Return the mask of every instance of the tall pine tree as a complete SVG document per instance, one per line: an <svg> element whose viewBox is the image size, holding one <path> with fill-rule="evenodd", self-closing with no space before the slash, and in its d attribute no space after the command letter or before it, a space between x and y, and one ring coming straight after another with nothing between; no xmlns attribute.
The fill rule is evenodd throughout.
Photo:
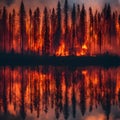
<svg viewBox="0 0 120 120"><path fill-rule="evenodd" d="M49 25L49 17L47 8L45 7L44 11L43 20L42 28L43 42L43 48L42 49L43 55L49 55L50 53L50 41L49 34L50 30Z"/></svg>
<svg viewBox="0 0 120 120"><path fill-rule="evenodd" d="M20 19L19 17L20 27L20 35L21 49L21 53L23 54L25 49L26 43L26 14L23 1L22 0L20 7L20 12L19 10L20 17L19 15Z"/></svg>

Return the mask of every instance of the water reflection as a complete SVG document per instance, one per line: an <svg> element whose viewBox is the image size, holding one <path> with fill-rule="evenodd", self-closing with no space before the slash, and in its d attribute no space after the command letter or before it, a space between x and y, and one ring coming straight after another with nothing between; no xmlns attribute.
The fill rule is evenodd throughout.
<svg viewBox="0 0 120 120"><path fill-rule="evenodd" d="M116 119L120 119L120 114L119 116L120 108L120 68L114 68L104 69L100 67L94 67L84 68L76 67L78 68L68 67L62 67L44 66L40 66L35 68L29 67L18 67L14 68L6 67L1 67L0 70L0 119L15 119L20 120L24 119L29 120L35 120L39 119L43 120L52 120L61 119L59 120L68 119L72 119L81 120L79 119L88 120L105 120L109 119L112 120Z"/></svg>

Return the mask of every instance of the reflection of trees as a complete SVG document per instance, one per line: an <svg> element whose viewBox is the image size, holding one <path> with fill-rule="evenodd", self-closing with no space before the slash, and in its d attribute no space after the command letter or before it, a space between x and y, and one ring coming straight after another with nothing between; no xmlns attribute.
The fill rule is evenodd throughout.
<svg viewBox="0 0 120 120"><path fill-rule="evenodd" d="M109 119L109 115L111 110L111 105L113 101L114 104L115 98L115 92L116 86L116 82L113 78L113 80L111 79L111 75L107 74L109 75L107 81L106 79L105 85L103 89L104 93L102 97L102 101L101 102L103 109L105 112L107 119Z"/></svg>
<svg viewBox="0 0 120 120"><path fill-rule="evenodd" d="M43 86L41 87L43 87L42 91L43 89L43 94L42 98L43 102L42 105L43 103L43 109L45 112L46 114L48 111L49 102L50 92L50 82L48 74L49 73L49 69L46 65L44 68L44 70L45 78L43 82Z"/></svg>
<svg viewBox="0 0 120 120"><path fill-rule="evenodd" d="M80 94L80 107L82 115L84 115L86 110L86 95L85 91L86 93L85 86L85 76L84 75L80 73L79 80L80 78L80 86L79 90Z"/></svg>
<svg viewBox="0 0 120 120"><path fill-rule="evenodd" d="M0 111L2 111L5 113L10 110L9 109L8 105L15 107L15 111L19 110L20 114L23 119L25 119L29 108L32 114L35 110L38 118L40 115L40 113L44 111L46 115L52 108L55 111L55 115L56 119L59 119L61 114L65 115L64 116L64 119L68 119L71 111L74 119L76 116L76 111L79 112L77 108L78 103L79 105L82 116L86 114L87 109L91 112L95 109L94 106L101 106L104 111L107 118L108 120L111 110L111 106L115 104L120 105L120 89L118 84L116 75L118 74L119 76L119 71L115 72L111 69L109 70L105 70L101 68L95 69L91 68L87 70L80 68L73 69L66 67L53 67L43 66L45 67L39 66L41 67L36 67L35 69L27 68L19 68L11 69L7 67L0 68ZM117 74L112 74L115 73ZM14 87L17 86L19 87Z"/></svg>
<svg viewBox="0 0 120 120"><path fill-rule="evenodd" d="M30 108L31 114L33 111L33 100L32 93L33 89L32 78L34 76L30 75L30 89L29 87L30 91ZM29 70L29 72L30 72L30 71Z"/></svg>
<svg viewBox="0 0 120 120"><path fill-rule="evenodd" d="M4 71L3 82L3 108L5 113L6 113L8 108L7 103L7 88L6 84L7 86L5 73L5 67L4 70L3 73Z"/></svg>
<svg viewBox="0 0 120 120"><path fill-rule="evenodd" d="M72 74L72 110L73 114L72 112L74 119L76 116L76 98L75 89L77 82L77 75L75 71L73 71Z"/></svg>
<svg viewBox="0 0 120 120"><path fill-rule="evenodd" d="M76 116L76 101L75 90L75 86L73 82L72 93L72 103L73 115L74 119Z"/></svg>
<svg viewBox="0 0 120 120"><path fill-rule="evenodd" d="M64 110L64 118L67 119L68 119L69 115L69 102L68 104L69 100L68 92L70 85L70 73L69 75L70 71L67 70L69 69L66 69L64 77L65 79L65 91L64 96L65 94L64 98L65 97Z"/></svg>
<svg viewBox="0 0 120 120"><path fill-rule="evenodd" d="M89 87L90 91L90 102L89 111L91 112L93 108L93 101L94 93L93 86L91 78L89 79L90 81ZM90 75L91 77L91 74Z"/></svg>
<svg viewBox="0 0 120 120"><path fill-rule="evenodd" d="M22 76L21 81L21 89L20 93L21 91L21 95L20 108L20 113L23 119L25 119L26 115L25 106L25 96L26 86L23 72L24 69L22 67L21 74L21 78Z"/></svg>
<svg viewBox="0 0 120 120"><path fill-rule="evenodd" d="M60 70L55 68L54 74L55 82L55 87L56 87L55 91L56 89L55 94L55 110L56 118L58 119L59 118L59 114L62 110L63 107L62 102L62 79L61 81L62 75Z"/></svg>

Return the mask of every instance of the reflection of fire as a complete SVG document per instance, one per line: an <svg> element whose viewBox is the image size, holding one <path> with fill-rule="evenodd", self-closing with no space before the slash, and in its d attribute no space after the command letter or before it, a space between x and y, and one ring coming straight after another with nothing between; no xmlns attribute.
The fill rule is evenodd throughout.
<svg viewBox="0 0 120 120"><path fill-rule="evenodd" d="M61 103L63 106L66 102L66 98L68 101L68 105L72 106L73 100L73 96L76 102L76 105L80 103L80 100L84 100L85 103L87 108L91 107L92 104L92 106L100 104L101 100L105 103L106 99L106 94L108 98L110 96L109 100L111 101L111 106L114 101L115 101L117 106L119 103L118 95L120 91L120 68L116 69L111 69L105 70L101 68L91 68L93 67L83 69L78 67L78 68L71 72L68 67L50 67L45 72L45 68L40 66L40 67L35 69L35 70L27 68L18 68L12 69L8 67L0 69L1 77L0 85L1 95L3 91L3 93L7 99L7 103L6 105L8 109L9 112L14 114L15 115L16 115L21 105L24 105L25 110L28 114L29 109L33 109L33 111L37 111L37 113L39 113L41 109L41 114L46 106L49 108L51 104L53 105L52 109L48 109L48 112L52 111L51 110L56 108L60 104L56 104L56 102ZM0 97L1 107L3 111L2 112L4 111L4 101L3 97ZM21 104L21 101L24 101L24 104ZM75 78L77 80L74 82Z"/></svg>

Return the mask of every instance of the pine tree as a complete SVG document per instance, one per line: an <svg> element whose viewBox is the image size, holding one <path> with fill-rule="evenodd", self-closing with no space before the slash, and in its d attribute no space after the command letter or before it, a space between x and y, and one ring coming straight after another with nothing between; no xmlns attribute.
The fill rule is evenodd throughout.
<svg viewBox="0 0 120 120"><path fill-rule="evenodd" d="M15 37L15 32L16 28L15 23L15 18L16 14L15 9L13 9L12 16L12 35L11 48L12 52L14 50L13 41Z"/></svg>
<svg viewBox="0 0 120 120"><path fill-rule="evenodd" d="M116 18L116 14L117 13L113 12L112 19L111 18L111 23L110 28L111 26L111 30L110 33L111 31L110 36L111 38L112 36L113 40L116 40L117 35L116 24L117 16ZM116 43L116 41L113 42Z"/></svg>
<svg viewBox="0 0 120 120"><path fill-rule="evenodd" d="M76 9L75 4L73 4L72 15L71 14L72 24L72 42L71 40L72 48L72 54L75 55L76 54L75 45L76 40L75 42L76 32Z"/></svg>
<svg viewBox="0 0 120 120"><path fill-rule="evenodd" d="M15 10L13 9L12 15L10 12L9 17L9 51L10 53L12 49L13 52L13 46L14 48L13 43L14 38L15 24Z"/></svg>
<svg viewBox="0 0 120 120"><path fill-rule="evenodd" d="M96 51L96 44L98 43L95 43L99 40L97 39L98 35L98 11L96 10L93 20L94 22L93 26L94 32L94 37L93 38L94 42L93 40L94 44L94 54Z"/></svg>
<svg viewBox="0 0 120 120"><path fill-rule="evenodd" d="M93 23L94 25L93 18L93 14L91 6L89 9L89 40L90 38L89 45L89 49L91 52L91 44L93 41Z"/></svg>
<svg viewBox="0 0 120 120"><path fill-rule="evenodd" d="M33 29L34 33L34 49L35 49L38 43L40 36L40 11L38 7L34 12L34 18L33 23L33 27L34 31Z"/></svg>
<svg viewBox="0 0 120 120"><path fill-rule="evenodd" d="M65 45L65 52L67 50L69 45L68 44L69 40L68 42L68 35L69 31L68 26L68 0L65 0L64 7L64 38L66 47Z"/></svg>
<svg viewBox="0 0 120 120"><path fill-rule="evenodd" d="M77 8L77 15L76 13L77 18L75 19L77 19L77 23L79 26L80 20L80 5L78 3Z"/></svg>
<svg viewBox="0 0 120 120"><path fill-rule="evenodd" d="M120 13L118 19L119 27L120 25Z"/></svg>
<svg viewBox="0 0 120 120"><path fill-rule="evenodd" d="M47 8L45 6L43 19L42 29L43 41L43 45L42 52L43 50L43 55L49 55L50 53L49 54L50 50L49 52L50 48L50 44L49 35L50 28L49 27L49 17Z"/></svg>
<svg viewBox="0 0 120 120"><path fill-rule="evenodd" d="M99 12L98 14L98 29L97 33L98 37L98 44L100 53L101 55L102 49L101 51L102 47L102 32L101 28L102 30L101 23L101 16Z"/></svg>
<svg viewBox="0 0 120 120"><path fill-rule="evenodd" d="M19 23L20 21L20 33L21 47L21 52L23 55L26 44L26 14L23 1L22 0L20 7L20 11L19 12L20 16L19 21L20 19Z"/></svg>
<svg viewBox="0 0 120 120"><path fill-rule="evenodd" d="M7 25L7 12L6 7L3 7L2 21L2 27L3 31L2 29L2 35L3 47L3 51L6 52L6 45L8 35L7 37L7 30L8 32L7 28L8 30Z"/></svg>
<svg viewBox="0 0 120 120"><path fill-rule="evenodd" d="M80 45L82 46L84 43L86 39L86 11L84 6L83 4L82 9L80 15Z"/></svg>
<svg viewBox="0 0 120 120"><path fill-rule="evenodd" d="M77 8L77 13L76 22L77 20L76 25L76 31L77 43L78 44L80 45L80 27L81 29L80 24L80 5L78 3Z"/></svg>
<svg viewBox="0 0 120 120"><path fill-rule="evenodd" d="M37 41L37 21L36 20L37 16L36 11L35 9L34 13L33 26L33 32L34 44L34 48L35 50L35 45ZM34 52L35 52L35 51L34 50Z"/></svg>
<svg viewBox="0 0 120 120"><path fill-rule="evenodd" d="M68 31L68 2L69 1L65 0L64 9L64 23L65 35L65 39L66 39Z"/></svg>
<svg viewBox="0 0 120 120"><path fill-rule="evenodd" d="M11 46L12 40L12 16L10 12L9 17L9 53L11 50L11 48L12 44Z"/></svg>
<svg viewBox="0 0 120 120"><path fill-rule="evenodd" d="M30 38L29 45L30 43L29 48L31 51L32 41L32 24L33 20L32 17L33 19L32 12L32 11L33 10L29 9L29 13L30 25L30 33L29 38L30 36L29 40Z"/></svg>
<svg viewBox="0 0 120 120"><path fill-rule="evenodd" d="M111 46L111 8L110 4L108 4L106 14L107 26L109 38L108 37L108 42Z"/></svg>
<svg viewBox="0 0 120 120"><path fill-rule="evenodd" d="M2 9L0 9L0 20L2 17Z"/></svg>
<svg viewBox="0 0 120 120"><path fill-rule="evenodd" d="M0 51L2 51L2 10L0 8Z"/></svg>
<svg viewBox="0 0 120 120"><path fill-rule="evenodd" d="M60 45L60 42L62 34L61 20L62 19L61 16L61 6L60 2L58 2L57 7L57 14L56 18L57 16L56 21L56 25L57 23L56 28L55 37L54 35L55 38L53 42L54 50L56 51L57 50L59 45Z"/></svg>
<svg viewBox="0 0 120 120"><path fill-rule="evenodd" d="M36 16L37 28L37 45L40 39L40 11L39 7L37 7L36 12ZM37 52L39 53L41 51L38 50Z"/></svg>
<svg viewBox="0 0 120 120"><path fill-rule="evenodd" d="M55 37L56 30L57 26L57 19L55 18L57 18L54 7L52 10L51 19L51 47L52 51L51 49L52 54L55 54L55 46L54 42L56 42Z"/></svg>

